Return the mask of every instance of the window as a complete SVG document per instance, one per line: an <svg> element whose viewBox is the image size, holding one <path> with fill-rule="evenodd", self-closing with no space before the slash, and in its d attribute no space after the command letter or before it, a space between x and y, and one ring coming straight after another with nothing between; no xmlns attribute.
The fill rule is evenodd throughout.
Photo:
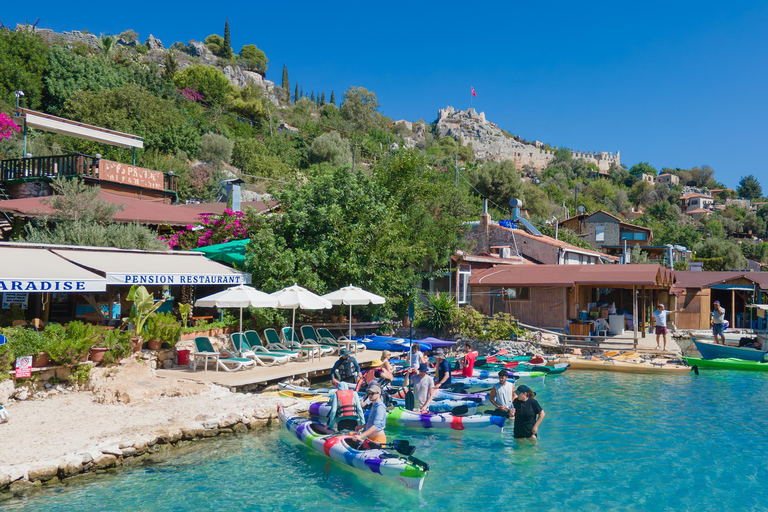
<svg viewBox="0 0 768 512"><path fill-rule="evenodd" d="M605 240L605 226L603 225L598 225L596 226L596 230L595 241L598 242L604 242Z"/></svg>
<svg viewBox="0 0 768 512"><path fill-rule="evenodd" d="M629 232L622 232L621 235L621 240L642 240L640 241L646 240L646 233L644 232L635 232L637 233Z"/></svg>
<svg viewBox="0 0 768 512"><path fill-rule="evenodd" d="M504 288L504 294L506 299L516 301L530 300L530 287L514 287L512 288Z"/></svg>
<svg viewBox="0 0 768 512"><path fill-rule="evenodd" d="M469 302L468 283L471 276L471 266L463 264L459 267L457 284L458 290L458 304L466 304Z"/></svg>

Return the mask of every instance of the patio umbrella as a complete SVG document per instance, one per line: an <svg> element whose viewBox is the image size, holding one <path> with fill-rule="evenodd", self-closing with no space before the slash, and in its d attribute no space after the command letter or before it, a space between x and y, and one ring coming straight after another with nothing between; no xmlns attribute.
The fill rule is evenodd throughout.
<svg viewBox="0 0 768 512"><path fill-rule="evenodd" d="M243 240L237 240L203 247L190 249L192 251L201 252L205 254L208 259L233 265L238 264L242 266L245 262L246 247L250 239Z"/></svg>
<svg viewBox="0 0 768 512"><path fill-rule="evenodd" d="M243 308L248 306L273 308L277 306L277 301L268 294L251 287L244 285L238 285L195 301L195 306L202 307L240 308L240 332L242 332L242 312Z"/></svg>
<svg viewBox="0 0 768 512"><path fill-rule="evenodd" d="M294 284L269 295L278 301L277 308L282 309L293 309L292 320L292 336L295 337L295 313L297 308L314 310L323 309L330 309L332 306L331 302L322 297L315 294L304 288Z"/></svg>
<svg viewBox="0 0 768 512"><path fill-rule="evenodd" d="M384 297L368 292L358 287L351 285L325 295L323 297L335 305L349 305L349 338L352 339L352 315L351 313L353 304L354 305L384 304L386 300Z"/></svg>

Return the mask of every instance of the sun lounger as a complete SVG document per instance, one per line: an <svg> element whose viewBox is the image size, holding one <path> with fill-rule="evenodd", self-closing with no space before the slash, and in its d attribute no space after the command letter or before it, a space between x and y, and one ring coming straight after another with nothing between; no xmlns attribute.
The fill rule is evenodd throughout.
<svg viewBox="0 0 768 512"><path fill-rule="evenodd" d="M263 341L257 332L253 330L248 330L243 333L248 344L252 347L262 347L270 353L287 357L290 359L295 359L300 356L300 352L296 350L292 350L288 349L281 344L269 344ZM276 331L274 336L277 336Z"/></svg>
<svg viewBox="0 0 768 512"><path fill-rule="evenodd" d="M308 325L301 326L301 332L304 342L313 342L325 346L332 347L337 353L342 348L347 348L354 352L361 350L365 350L365 346L361 344L345 339L338 340L326 329L324 329L326 335L319 335L319 329L315 330L314 326Z"/></svg>
<svg viewBox="0 0 768 512"><path fill-rule="evenodd" d="M276 330L272 328L264 329L264 334L267 341L267 348L270 350L294 350L298 352L301 359L308 359L316 355L320 356L320 351L312 347L304 347L297 341L286 341L282 340Z"/></svg>
<svg viewBox="0 0 768 512"><path fill-rule="evenodd" d="M269 351L260 345L255 347L252 347L243 333L234 333L231 338L235 351L241 357L251 359L261 366L270 366L274 364L283 364L288 362L290 358L287 354L276 354Z"/></svg>
<svg viewBox="0 0 768 512"><path fill-rule="evenodd" d="M336 343L343 342L347 342L350 344L350 348L354 347L354 351L363 351L367 348L363 343L358 343L352 346L350 342L355 340L351 340L345 336L341 336L339 339L335 338L331 332L326 328L317 328L317 334L321 340L331 340Z"/></svg>
<svg viewBox="0 0 768 512"><path fill-rule="evenodd" d="M212 358L216 363L216 367L217 371L221 368L228 372L253 367L256 363L251 359L235 357L232 353L225 351L219 352L215 351L208 337L200 336L195 338L196 351L191 354L193 358L193 370L196 371L198 362L202 360L204 363L205 371L207 371L208 361Z"/></svg>
<svg viewBox="0 0 768 512"><path fill-rule="evenodd" d="M306 340L301 344L305 347L310 346L316 347L315 348L320 351L320 355L332 354L337 348L322 345L316 341L310 340ZM291 327L283 327L282 332L283 336L286 341L290 341L289 340L298 342L299 338Z"/></svg>

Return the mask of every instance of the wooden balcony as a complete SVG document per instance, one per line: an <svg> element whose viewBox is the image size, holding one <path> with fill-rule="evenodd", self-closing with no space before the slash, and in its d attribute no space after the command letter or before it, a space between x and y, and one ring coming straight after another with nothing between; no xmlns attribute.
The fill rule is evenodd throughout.
<svg viewBox="0 0 768 512"><path fill-rule="evenodd" d="M102 159L83 154L70 154L50 156L0 160L0 184L11 184L43 180L50 180L61 177L78 177L100 181L118 183L135 188L149 188L175 195L177 191L177 176L172 173L165 173Z"/></svg>

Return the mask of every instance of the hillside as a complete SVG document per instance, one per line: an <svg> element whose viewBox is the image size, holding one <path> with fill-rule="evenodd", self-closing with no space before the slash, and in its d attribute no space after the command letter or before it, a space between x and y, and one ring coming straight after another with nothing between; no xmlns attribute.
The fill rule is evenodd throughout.
<svg viewBox="0 0 768 512"><path fill-rule="evenodd" d="M0 28L0 111L11 114L15 90L23 90L22 106L145 137L145 150L138 155L140 166L178 173L180 199L215 199L222 176L241 176L253 192L297 194L301 186L340 168L365 171L391 192L408 168L423 178L424 168L445 175L446 182L461 192L457 198L444 197L442 207L429 200L422 213L451 210L459 213L459 221L477 218L481 197L489 197L495 218L508 216L508 199L522 198L526 213L541 230L550 230L544 223L582 206L589 212L602 210L653 229L655 244L685 245L723 269L744 267L748 257L765 263L768 258L768 244L764 243L768 210L760 204L761 186L747 175L739 193L753 202L726 202L734 192L718 191L711 209L698 216L684 214L683 191L692 186L701 191L721 189L711 168L657 170L642 162L628 169L620 162L620 153L574 151L514 136L472 109L465 111L438 107L434 122L390 120L373 92L358 86L342 91L313 91L310 83L289 78L289 68L284 65L279 83L265 78L270 70L268 57L252 43L235 53L225 38L212 33L204 42L192 40L165 45L151 34L142 44L134 31L103 37L76 31L60 34L43 29L19 26L14 30ZM131 159L126 150L41 132L32 132L27 151L37 156L73 151L124 161ZM2 158L22 157L22 134L12 131L0 144ZM650 183L659 173L674 175L678 183Z"/></svg>

